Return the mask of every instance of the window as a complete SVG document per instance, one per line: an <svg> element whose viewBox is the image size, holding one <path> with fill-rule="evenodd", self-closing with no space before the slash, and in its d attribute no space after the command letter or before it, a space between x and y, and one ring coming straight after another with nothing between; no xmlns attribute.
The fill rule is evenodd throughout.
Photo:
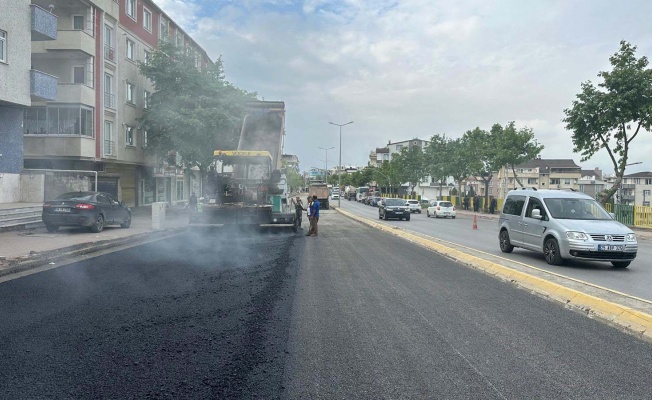
<svg viewBox="0 0 652 400"><path fill-rule="evenodd" d="M526 197L519 195L514 195L507 198L503 207L503 213L513 215L521 215L525 202Z"/></svg>
<svg viewBox="0 0 652 400"><path fill-rule="evenodd" d="M0 61L3 62L7 62L7 50L6 52L7 46L7 33L4 31L0 30Z"/></svg>
<svg viewBox="0 0 652 400"><path fill-rule="evenodd" d="M537 178L528 178L527 183L530 184L537 184Z"/></svg>
<svg viewBox="0 0 652 400"><path fill-rule="evenodd" d="M546 220L545 215L546 215L545 210L542 203L537 199L533 198L530 198L526 210L525 217L532 218L532 210L537 209L539 210L540 216L541 214L543 220Z"/></svg>
<svg viewBox="0 0 652 400"><path fill-rule="evenodd" d="M73 69L73 83L78 84L84 84L86 83L85 72L85 66L74 66Z"/></svg>
<svg viewBox="0 0 652 400"><path fill-rule="evenodd" d="M147 9L143 7L143 27L149 32L153 31L152 30L152 16L151 12Z"/></svg>
<svg viewBox="0 0 652 400"><path fill-rule="evenodd" d="M144 64L148 66L151 60L151 52L147 50L145 50L144 53Z"/></svg>
<svg viewBox="0 0 652 400"><path fill-rule="evenodd" d="M126 127L125 125L125 133L126 145L130 146L134 146L135 145L134 142L133 127L127 125Z"/></svg>
<svg viewBox="0 0 652 400"><path fill-rule="evenodd" d="M397 151L401 151L403 147L403 145L397 145L396 148Z"/></svg>
<svg viewBox="0 0 652 400"><path fill-rule="evenodd" d="M126 101L129 103L134 104L134 97L135 85L129 82L127 82L126 85Z"/></svg>
<svg viewBox="0 0 652 400"><path fill-rule="evenodd" d="M136 0L125 0L125 4L126 6L125 11L128 16L135 20L136 18Z"/></svg>
<svg viewBox="0 0 652 400"><path fill-rule="evenodd" d="M176 184L176 189L177 187L176 194L176 200L182 200L184 197L184 182L182 181L177 181Z"/></svg>
<svg viewBox="0 0 652 400"><path fill-rule="evenodd" d="M147 147L148 143L148 132L145 130L143 130L142 133L142 146L143 148Z"/></svg>
<svg viewBox="0 0 652 400"><path fill-rule="evenodd" d="M112 109L116 109L116 101L113 86L113 76L109 74L105 74L104 88L105 98L105 106Z"/></svg>
<svg viewBox="0 0 652 400"><path fill-rule="evenodd" d="M651 190L643 190L643 195L646 196L650 196L651 194Z"/></svg>
<svg viewBox="0 0 652 400"><path fill-rule="evenodd" d="M149 108L150 92L146 91L143 91L143 108L145 109Z"/></svg>
<svg viewBox="0 0 652 400"><path fill-rule="evenodd" d="M136 59L135 58L135 42L129 39L126 39L126 58L132 60Z"/></svg>
<svg viewBox="0 0 652 400"><path fill-rule="evenodd" d="M73 30L84 30L84 16L82 15L74 15L72 16L73 20Z"/></svg>
<svg viewBox="0 0 652 400"><path fill-rule="evenodd" d="M566 185L570 185L571 183L571 179L565 179L564 184Z"/></svg>
<svg viewBox="0 0 652 400"><path fill-rule="evenodd" d="M551 178L550 181L550 185L559 185L560 183L560 178Z"/></svg>
<svg viewBox="0 0 652 400"><path fill-rule="evenodd" d="M160 39L163 40L167 40L169 35L169 26L168 22L165 18L161 17L160 24Z"/></svg>
<svg viewBox="0 0 652 400"><path fill-rule="evenodd" d="M114 150L115 145L112 139L113 135L113 123L110 121L104 121L104 155L114 155Z"/></svg>
<svg viewBox="0 0 652 400"><path fill-rule="evenodd" d="M93 109L89 107L77 104L69 104L64 106L32 107L26 108L24 112L23 128L25 134L56 135L73 135L94 137Z"/></svg>
<svg viewBox="0 0 652 400"><path fill-rule="evenodd" d="M640 180L641 182L640 178L635 178L634 181L635 184L639 184L641 183Z"/></svg>
<svg viewBox="0 0 652 400"><path fill-rule="evenodd" d="M176 44L178 47L182 47L184 43L184 37L180 30L178 28L176 31Z"/></svg>

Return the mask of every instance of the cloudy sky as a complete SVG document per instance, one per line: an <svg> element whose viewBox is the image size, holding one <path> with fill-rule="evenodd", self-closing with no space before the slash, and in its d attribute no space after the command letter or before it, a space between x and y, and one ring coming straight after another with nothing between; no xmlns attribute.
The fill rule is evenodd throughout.
<svg viewBox="0 0 652 400"><path fill-rule="evenodd" d="M427 139L436 133L455 138L477 126L487 130L494 124L516 121L517 125L533 128L538 141L545 145L543 158L572 158L585 169L600 167L606 172L614 172L605 150L582 164L579 154L573 154L571 136L561 121L584 80L598 81L597 72L610 69L608 58L618 50L620 39L638 46L638 55L652 56L652 2L647 0L395 0L154 0L197 41L213 59L222 55L228 81L267 100L283 100L286 104L286 137L285 152L298 155L303 170L324 165L325 151L318 149L333 147L328 153L329 167L338 163L339 129L327 122L355 122L342 130L342 164L366 165L370 150L392 142L415 138ZM627 168L627 173L652 170L652 133L637 136L629 162L644 162Z"/></svg>

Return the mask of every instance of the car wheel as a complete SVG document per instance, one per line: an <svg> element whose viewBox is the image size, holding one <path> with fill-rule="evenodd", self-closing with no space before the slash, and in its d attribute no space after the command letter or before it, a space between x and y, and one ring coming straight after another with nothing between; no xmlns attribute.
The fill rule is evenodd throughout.
<svg viewBox="0 0 652 400"><path fill-rule="evenodd" d="M125 217L125 219L121 225L119 225L123 228L129 228L131 224L131 214L132 213L128 212Z"/></svg>
<svg viewBox="0 0 652 400"><path fill-rule="evenodd" d="M430 214L428 210L427 212L427 218L431 217L430 216Z"/></svg>
<svg viewBox="0 0 652 400"><path fill-rule="evenodd" d="M509 232L508 234L507 230L504 230L500 232L499 237L500 248L502 252L506 253L510 253L514 250L514 246L511 245L509 237Z"/></svg>
<svg viewBox="0 0 652 400"><path fill-rule="evenodd" d="M561 265L563 261L560 254L558 242L554 238L550 238L545 241L544 246L544 254L546 262L551 265Z"/></svg>
<svg viewBox="0 0 652 400"><path fill-rule="evenodd" d="M90 230L95 233L98 233L102 231L104 227L104 218L100 213L97 218L95 222L90 226Z"/></svg>
<svg viewBox="0 0 652 400"><path fill-rule="evenodd" d="M452 215L452 219L455 219L457 217L453 216Z"/></svg>
<svg viewBox="0 0 652 400"><path fill-rule="evenodd" d="M435 211L434 216L435 218L439 218L439 217Z"/></svg>
<svg viewBox="0 0 652 400"><path fill-rule="evenodd" d="M614 266L612 267L620 269L626 268L630 265L631 261L614 261L610 263Z"/></svg>
<svg viewBox="0 0 652 400"><path fill-rule="evenodd" d="M59 228L59 226L58 225L46 224L46 228L48 232L56 232Z"/></svg>

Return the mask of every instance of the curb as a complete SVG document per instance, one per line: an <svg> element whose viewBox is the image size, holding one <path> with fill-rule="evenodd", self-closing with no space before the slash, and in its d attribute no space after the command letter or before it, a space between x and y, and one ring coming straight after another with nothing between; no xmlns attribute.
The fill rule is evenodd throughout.
<svg viewBox="0 0 652 400"><path fill-rule="evenodd" d="M72 258L103 251L104 250L129 244L138 244L160 240L177 235L187 230L187 227L180 227L157 231L140 233L135 235L114 239L83 243L54 250L35 253L31 254L29 259L22 261L11 260L7 268L0 269L0 277L14 274L30 270L51 263L59 263L68 260Z"/></svg>
<svg viewBox="0 0 652 400"><path fill-rule="evenodd" d="M504 281L513 283L536 294L564 305L569 308L605 322L613 326L623 329L627 332L646 340L652 342L652 315L573 289L564 286L530 274L507 267L481 258L402 230L401 228L396 228L383 225L341 209L337 209L342 215L382 231L388 232L478 270L482 271Z"/></svg>

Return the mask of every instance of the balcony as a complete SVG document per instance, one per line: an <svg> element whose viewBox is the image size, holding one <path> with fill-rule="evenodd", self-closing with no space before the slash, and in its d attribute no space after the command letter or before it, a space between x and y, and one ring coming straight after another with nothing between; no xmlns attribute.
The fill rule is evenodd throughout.
<svg viewBox="0 0 652 400"><path fill-rule="evenodd" d="M636 187L636 185L634 184L621 184L621 189L635 189Z"/></svg>
<svg viewBox="0 0 652 400"><path fill-rule="evenodd" d="M54 101L57 99L58 89L58 78L40 71L32 69L30 72L30 94L33 101Z"/></svg>
<svg viewBox="0 0 652 400"><path fill-rule="evenodd" d="M42 8L34 4L31 4L31 41L42 41L57 40L57 23L58 19L57 16Z"/></svg>
<svg viewBox="0 0 652 400"><path fill-rule="evenodd" d="M58 85L59 94L56 100L61 103L68 103L83 104L95 107L95 90L92 88L83 84L62 83Z"/></svg>
<svg viewBox="0 0 652 400"><path fill-rule="evenodd" d="M109 61L114 62L115 62L116 54L115 48L105 44L104 47L104 58Z"/></svg>
<svg viewBox="0 0 652 400"><path fill-rule="evenodd" d="M86 159L94 159L95 155L95 139L91 137L79 136L40 135L24 136L24 154L28 157L51 157L55 155L58 157L70 157Z"/></svg>
<svg viewBox="0 0 652 400"><path fill-rule="evenodd" d="M72 51L80 51L88 55L95 56L95 38L84 30L59 30L58 33L57 40L46 42L36 42L32 43L32 53L38 54L41 53L46 53L54 51L63 51L67 50Z"/></svg>
<svg viewBox="0 0 652 400"><path fill-rule="evenodd" d="M104 106L111 109L115 110L116 108L116 98L115 94L105 92L104 95Z"/></svg>

